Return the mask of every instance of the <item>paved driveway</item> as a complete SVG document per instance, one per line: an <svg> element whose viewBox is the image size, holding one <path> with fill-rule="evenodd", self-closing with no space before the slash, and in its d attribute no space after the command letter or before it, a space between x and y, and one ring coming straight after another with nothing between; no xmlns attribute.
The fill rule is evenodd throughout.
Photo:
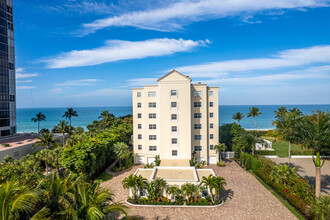
<svg viewBox="0 0 330 220"><path fill-rule="evenodd" d="M298 174L302 177L308 180L310 184L314 185L315 183L315 167L312 158L291 158L291 164L296 167L298 168ZM324 194L330 195L330 161L329 159L325 161L325 163L321 169L321 193ZM279 164L289 163L288 162L288 158L272 158L273 161Z"/></svg>
<svg viewBox="0 0 330 220"><path fill-rule="evenodd" d="M228 161L226 167L218 167L214 165L211 165L206 168L212 168L217 176L221 176L225 178L227 182L227 194L225 203L221 206L216 208L195 208L191 207L187 208L164 208L130 207L129 214L140 216L146 219L219 219L297 219L294 215L275 197L265 188L250 174L244 170L233 161ZM133 173L139 166L134 166L126 171L118 174L112 179L106 182L102 183L102 187L110 188L115 195L116 196L115 201L124 201L128 196L128 189L124 190L122 187L121 181L126 177Z"/></svg>

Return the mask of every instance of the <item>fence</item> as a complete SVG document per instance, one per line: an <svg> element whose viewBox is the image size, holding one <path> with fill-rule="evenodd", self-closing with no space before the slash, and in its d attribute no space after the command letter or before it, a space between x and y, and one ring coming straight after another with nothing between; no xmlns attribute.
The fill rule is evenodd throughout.
<svg viewBox="0 0 330 220"><path fill-rule="evenodd" d="M230 151L225 151L227 152L221 152L221 155L223 159L230 159L234 158L234 152Z"/></svg>

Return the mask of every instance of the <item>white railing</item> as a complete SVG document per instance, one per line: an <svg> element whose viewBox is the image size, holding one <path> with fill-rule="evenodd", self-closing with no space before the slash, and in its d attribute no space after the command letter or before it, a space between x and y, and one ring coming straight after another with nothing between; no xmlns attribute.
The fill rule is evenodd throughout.
<svg viewBox="0 0 330 220"><path fill-rule="evenodd" d="M224 152L221 152L222 158L225 159L230 159L234 158L234 152L228 151Z"/></svg>

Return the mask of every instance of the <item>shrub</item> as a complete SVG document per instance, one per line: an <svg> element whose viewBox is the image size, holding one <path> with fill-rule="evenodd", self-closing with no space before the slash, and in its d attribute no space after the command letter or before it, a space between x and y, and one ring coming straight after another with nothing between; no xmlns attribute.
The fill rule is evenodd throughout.
<svg viewBox="0 0 330 220"><path fill-rule="evenodd" d="M291 151L291 155L314 155L315 153L315 151L311 149L306 149L302 150L293 150Z"/></svg>
<svg viewBox="0 0 330 220"><path fill-rule="evenodd" d="M221 167L225 167L226 166L224 161L220 161L222 162L217 162L217 166Z"/></svg>
<svg viewBox="0 0 330 220"><path fill-rule="evenodd" d="M251 163L252 161L252 163L251 167L254 173L257 173L258 169L261 167L261 163L257 158L253 157Z"/></svg>
<svg viewBox="0 0 330 220"><path fill-rule="evenodd" d="M311 207L311 217L314 219L330 219L330 196L323 196L321 197L316 199L312 206Z"/></svg>
<svg viewBox="0 0 330 220"><path fill-rule="evenodd" d="M252 167L252 160L249 156L247 159L246 157L245 164L245 168L246 170L250 170Z"/></svg>
<svg viewBox="0 0 330 220"><path fill-rule="evenodd" d="M274 151L260 150L256 150L256 154L263 155L276 155L276 151L274 149Z"/></svg>
<svg viewBox="0 0 330 220"><path fill-rule="evenodd" d="M5 144L0 144L4 147L9 147L11 145L7 143L3 143Z"/></svg>

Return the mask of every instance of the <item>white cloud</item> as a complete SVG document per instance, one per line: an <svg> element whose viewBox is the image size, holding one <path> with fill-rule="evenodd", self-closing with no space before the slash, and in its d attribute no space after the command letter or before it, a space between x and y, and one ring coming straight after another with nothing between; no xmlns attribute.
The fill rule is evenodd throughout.
<svg viewBox="0 0 330 220"><path fill-rule="evenodd" d="M33 81L31 80L18 80L15 82L20 83L31 83Z"/></svg>
<svg viewBox="0 0 330 220"><path fill-rule="evenodd" d="M56 86L61 87L79 86L90 86L94 85L97 81L100 81L97 79L80 79L82 80L78 80L66 81L62 83L59 83L55 84Z"/></svg>
<svg viewBox="0 0 330 220"><path fill-rule="evenodd" d="M117 61L121 60L136 59L140 59L148 57L160 56L169 55L179 52L185 52L189 51L193 48L199 46L203 46L207 44L206 41L198 41L178 39L172 39L165 38L161 39L152 39L144 41L137 41L133 42L129 41L113 40L107 41L105 46L93 49L87 50L74 50L70 52L62 53L52 58L40 61L47 63L48 68L64 68L71 67L90 66L104 63Z"/></svg>
<svg viewBox="0 0 330 220"><path fill-rule="evenodd" d="M329 6L329 1L325 0L278 0L274 1L264 0L198 0L186 0L171 4L169 6L155 9L148 9L144 11L137 11L126 13L119 15L97 20L90 23L83 24L84 29L82 34L92 33L100 29L111 27L116 27L131 26L146 29L150 29L162 31L170 31L180 29L185 25L194 22L213 19L217 19L231 16L252 15L261 12L273 11L280 10L281 12L286 9L297 9Z"/></svg>
<svg viewBox="0 0 330 220"><path fill-rule="evenodd" d="M16 79L21 79L26 78L37 77L38 75L38 73L24 73L24 69L22 68L17 68L16 71Z"/></svg>
<svg viewBox="0 0 330 220"><path fill-rule="evenodd" d="M286 67L294 67L316 63L330 63L330 45L325 45L323 46L316 46L307 48L297 49L293 49L282 51L268 58L243 59L237 60L231 60L225 61L213 62L202 64L179 67L178 66L177 70L183 72L202 76L204 74L222 75L229 72L238 72L259 70L263 70Z"/></svg>
<svg viewBox="0 0 330 220"><path fill-rule="evenodd" d="M36 87L34 86L17 86L16 89L21 90L28 89L32 89Z"/></svg>
<svg viewBox="0 0 330 220"><path fill-rule="evenodd" d="M119 97L126 97L131 94L131 90L129 89L108 88L102 88L104 89L93 90L95 91L90 91L85 93L77 94L72 95L72 97L95 97L112 97L116 96Z"/></svg>
<svg viewBox="0 0 330 220"><path fill-rule="evenodd" d="M158 78L138 78L134 79L129 79L128 82L129 82L128 85L131 86L141 86L145 85L156 84Z"/></svg>

